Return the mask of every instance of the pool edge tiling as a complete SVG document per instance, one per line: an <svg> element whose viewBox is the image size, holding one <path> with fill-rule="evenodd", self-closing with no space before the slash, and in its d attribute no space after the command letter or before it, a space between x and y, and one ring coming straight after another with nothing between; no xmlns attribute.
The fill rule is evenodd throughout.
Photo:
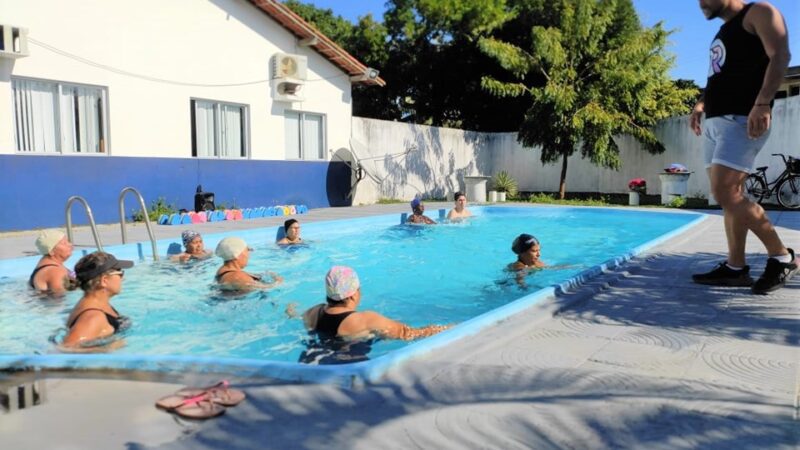
<svg viewBox="0 0 800 450"><path fill-rule="evenodd" d="M362 382L376 382L390 370L410 359L420 357L434 350L471 335L531 307L543 305L547 299L556 297L559 293L573 289L604 272L618 267L634 257L692 228L707 218L705 213L684 213L698 216L687 223L634 248L623 255L617 255L600 264L590 267L562 282L530 293L502 306L481 314L439 334L418 341L371 360L349 364L333 365L309 365L298 363L237 358L171 355L101 354L70 354L0 355L0 370L57 369L92 370L102 369L136 371L174 372L181 371L224 373L237 376L250 377L254 376L294 382L333 383L347 386ZM389 215L371 219L386 220ZM142 244L129 244L125 247L134 247ZM233 233L217 233L214 237Z"/></svg>

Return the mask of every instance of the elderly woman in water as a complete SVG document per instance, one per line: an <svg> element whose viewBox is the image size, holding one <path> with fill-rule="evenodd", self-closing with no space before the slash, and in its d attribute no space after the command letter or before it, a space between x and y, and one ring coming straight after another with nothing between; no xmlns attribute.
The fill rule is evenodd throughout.
<svg viewBox="0 0 800 450"><path fill-rule="evenodd" d="M110 337L127 328L129 324L128 319L118 313L114 307L110 305L111 298L119 294L122 290L124 270L133 266L133 261L118 260L111 254L97 251L82 257L75 265L76 276L84 295L74 307L67 320L68 332L63 341L62 348L69 350L77 350L91 348L98 348L104 344L99 340ZM119 346L122 341L116 341L114 346Z"/></svg>
<svg viewBox="0 0 800 450"><path fill-rule="evenodd" d="M187 262L194 260L206 259L212 255L212 253L205 249L202 236L198 232L191 230L184 230L181 236L185 251L177 255L172 256L170 259L174 261Z"/></svg>
<svg viewBox="0 0 800 450"><path fill-rule="evenodd" d="M67 291L76 289L77 285L74 274L64 264L71 256L73 252L73 247L63 232L56 230L44 230L38 236L35 242L36 248L42 256L30 276L28 284L31 288L44 295L57 296L63 296Z"/></svg>
<svg viewBox="0 0 800 450"><path fill-rule="evenodd" d="M243 271L249 261L249 249L245 241L237 237L228 237L221 240L217 246L215 253L224 260L223 264L218 270L215 276L215 280L221 289L228 291L247 291L255 289L264 289L273 287L281 283L284 280L278 275L270 272L269 274L273 279L272 283L263 281L262 276Z"/></svg>
<svg viewBox="0 0 800 450"><path fill-rule="evenodd" d="M360 281L356 273L352 268L344 266L334 266L328 272L325 279L326 294L326 303L315 306L304 313L304 321L307 328L328 338L353 339L380 337L389 339L412 340L433 335L449 328L449 325L431 325L418 328L413 328L403 323L385 317L377 312L369 311L356 311L361 303Z"/></svg>

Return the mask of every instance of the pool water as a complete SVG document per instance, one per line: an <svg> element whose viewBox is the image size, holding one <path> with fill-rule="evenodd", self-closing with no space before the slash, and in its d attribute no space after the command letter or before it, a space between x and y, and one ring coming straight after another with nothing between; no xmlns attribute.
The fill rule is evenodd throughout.
<svg viewBox="0 0 800 450"><path fill-rule="evenodd" d="M292 302L299 313L325 300L324 275L332 265L349 265L358 272L362 285L361 310L372 310L415 327L431 324L457 324L515 300L539 289L556 284L697 219L698 215L586 208L476 208L477 216L464 222L429 227L390 225L398 216L303 224L302 235L310 245L288 251L273 244L274 228L235 233L253 248L247 270L257 274L273 270L284 278L284 283L275 289L236 297L222 296L213 286L214 275L222 260L216 257L191 264L141 262L125 273L123 291L111 301L115 309L132 320L132 326L122 335L126 344L117 354L207 356L297 362L308 336L301 319L288 317L284 310ZM26 285L27 277L0 277L0 355L23 355L57 353L54 342L63 339L65 319L81 294L73 291L63 300L45 300L32 296ZM519 286L504 268L516 258L510 249L512 240L522 232L533 234L541 241L542 260L554 267L532 272L526 279L526 287ZM375 358L405 345L404 341L377 341L368 357ZM212 249L226 235L204 235L205 244Z"/></svg>

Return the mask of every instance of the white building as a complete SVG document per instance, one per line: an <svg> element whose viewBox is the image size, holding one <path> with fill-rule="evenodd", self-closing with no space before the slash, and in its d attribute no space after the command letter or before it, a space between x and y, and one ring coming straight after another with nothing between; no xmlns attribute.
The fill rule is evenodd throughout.
<svg viewBox="0 0 800 450"><path fill-rule="evenodd" d="M323 162L329 160L331 151L348 147L351 134L351 83L385 84L376 71L372 71L276 0L141 0L133 3L119 0L0 0L3 41L0 53L0 165L21 164L17 157L59 155L58 162L39 158L36 166L65 163L64 156L120 157ZM134 160L138 173L155 163ZM82 192L82 185L66 186L66 195ZM105 170L95 161L84 170ZM324 202L308 199L305 203L325 207ZM39 226L58 225L52 220L44 220ZM53 204L63 208L64 194ZM15 195L28 195L9 184ZM149 196L161 196L164 189ZM140 185L152 182L141 178Z"/></svg>

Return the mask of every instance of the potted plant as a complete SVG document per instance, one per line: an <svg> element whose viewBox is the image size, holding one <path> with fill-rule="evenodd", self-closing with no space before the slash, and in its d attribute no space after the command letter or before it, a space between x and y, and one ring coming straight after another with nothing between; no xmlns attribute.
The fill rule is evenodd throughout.
<svg viewBox="0 0 800 450"><path fill-rule="evenodd" d="M642 178L635 178L630 180L628 184L629 191L629 205L634 206L638 206L640 203L640 195L645 194L647 185L646 184L646 180Z"/></svg>
<svg viewBox="0 0 800 450"><path fill-rule="evenodd" d="M506 201L506 195L513 197L517 195L517 181L509 175L507 171L501 171L496 174L493 181L494 190L498 191L498 201L502 202Z"/></svg>

